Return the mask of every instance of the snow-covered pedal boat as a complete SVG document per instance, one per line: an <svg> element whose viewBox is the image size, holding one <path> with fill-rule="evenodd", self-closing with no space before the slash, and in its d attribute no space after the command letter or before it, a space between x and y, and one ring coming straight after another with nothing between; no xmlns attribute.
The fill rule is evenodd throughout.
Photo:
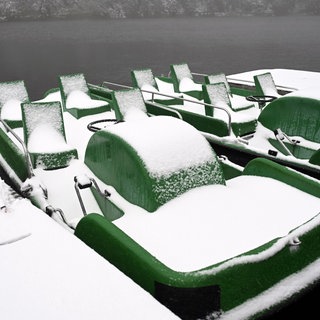
<svg viewBox="0 0 320 320"><path fill-rule="evenodd" d="M187 64L170 65L171 72L169 77L155 77L150 69L132 70L133 86L138 87L143 91L146 100L166 104L170 96L175 103L170 103L169 107L180 112L183 119L194 126L203 133L218 154L226 155L232 161L244 165L253 158L262 157L275 161L320 179L320 96L317 84L320 80L320 74L316 72L282 69L264 69L227 76L223 73L213 74L203 74L191 73ZM159 114L159 110L150 105L150 113ZM195 82L194 77L200 78L199 83ZM177 97L180 93L180 103Z"/></svg>
<svg viewBox="0 0 320 320"><path fill-rule="evenodd" d="M111 91L90 85L88 90L102 90L108 110L94 109L76 113L76 106L67 105L68 95L73 92L76 103L86 90L76 93L78 77L72 76L67 86L71 91L64 96L62 81L59 90L53 90L42 101L21 103L23 126L12 129L1 119L1 165L11 183L35 204L132 279L182 319L212 318L231 319L249 318L270 312L299 295L319 278L320 194L320 182L315 179L266 159L258 158L251 161L244 168L233 164L225 158L218 158L203 135L191 125L174 116L149 116L140 89Z"/></svg>

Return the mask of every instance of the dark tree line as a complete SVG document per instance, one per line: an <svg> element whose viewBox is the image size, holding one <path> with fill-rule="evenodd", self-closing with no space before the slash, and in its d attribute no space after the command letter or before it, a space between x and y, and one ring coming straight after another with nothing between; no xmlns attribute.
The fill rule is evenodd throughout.
<svg viewBox="0 0 320 320"><path fill-rule="evenodd" d="M0 1L0 20L35 18L82 16L100 16L108 18L156 17L169 16L192 16L239 15L280 15L297 14L320 15L320 0L10 0L10 1Z"/></svg>

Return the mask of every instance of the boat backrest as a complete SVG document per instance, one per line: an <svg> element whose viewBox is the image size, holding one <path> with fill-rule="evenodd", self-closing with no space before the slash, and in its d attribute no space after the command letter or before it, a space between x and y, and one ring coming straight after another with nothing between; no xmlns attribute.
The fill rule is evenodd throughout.
<svg viewBox="0 0 320 320"><path fill-rule="evenodd" d="M220 82L221 83L206 84L202 86L203 88L203 92L204 102L211 105L221 107L227 109L231 108L231 104L228 92L226 87L224 83ZM212 117L214 112L212 108L206 108L206 114Z"/></svg>
<svg viewBox="0 0 320 320"><path fill-rule="evenodd" d="M13 127L22 126L21 108L20 104L29 101L29 98L25 83L22 79L17 81L4 82L0 83L0 117L5 120L11 121L12 122L16 122Z"/></svg>
<svg viewBox="0 0 320 320"><path fill-rule="evenodd" d="M24 126L24 138L27 145L30 137L30 136L34 130L40 126L44 126L53 128L57 132L62 135L65 141L65 132L63 119L62 110L60 102L56 101L54 102L25 103L21 104L22 111L22 115Z"/></svg>
<svg viewBox="0 0 320 320"><path fill-rule="evenodd" d="M152 71L150 68L145 68L147 69L131 70L131 77L133 85L133 86L141 89L143 86L148 85L149 85L158 89L156 81Z"/></svg>
<svg viewBox="0 0 320 320"><path fill-rule="evenodd" d="M114 91L112 101L113 99L113 106L116 116L116 120L122 120L126 121L132 119L137 119L137 117L148 117L146 106L141 92L139 88L132 88L134 89L122 90Z"/></svg>
<svg viewBox="0 0 320 320"><path fill-rule="evenodd" d="M232 96L231 89L226 76L224 73L215 73L217 74L206 75L204 78L206 84L212 84L219 83L223 82L225 85L227 89L228 94L231 96Z"/></svg>
<svg viewBox="0 0 320 320"><path fill-rule="evenodd" d="M84 74L80 73L76 74L64 75L59 76L59 85L61 94L61 98L63 109L66 110L68 109L67 103L67 99L70 94L74 92L79 91L89 96L89 89L87 83L85 79Z"/></svg>
<svg viewBox="0 0 320 320"><path fill-rule="evenodd" d="M80 73L76 74L65 75L59 76L59 82L60 80L62 94L66 97L72 92L76 90L89 94L89 90L84 74Z"/></svg>
<svg viewBox="0 0 320 320"><path fill-rule="evenodd" d="M170 72L174 87L175 91L178 92L179 92L179 83L180 83L182 79L187 78L193 80L193 77L188 65L189 64L183 63L179 64L171 64L170 67Z"/></svg>
<svg viewBox="0 0 320 320"><path fill-rule="evenodd" d="M31 156L34 167L40 165L46 169L50 169L67 166L71 158L77 158L77 151L67 145L66 140L62 109L61 105L59 101L55 101L53 102L25 103L21 104L22 116L24 131L24 137L27 148Z"/></svg>
<svg viewBox="0 0 320 320"><path fill-rule="evenodd" d="M59 85L61 94L61 98L62 104L64 111L67 111L77 118L80 118L84 116L95 114L110 110L108 103L105 99L101 97L91 96L90 88L87 82L83 73L79 73L77 74L72 74L59 76Z"/></svg>
<svg viewBox="0 0 320 320"><path fill-rule="evenodd" d="M320 143L320 100L302 92L301 94L290 95L286 95L269 103L261 112L258 119L262 125L272 131L274 131L279 128L286 134L291 137L301 137L311 142ZM301 146L301 143L296 146Z"/></svg>
<svg viewBox="0 0 320 320"><path fill-rule="evenodd" d="M278 97L279 95L274 81L271 72L267 72L262 74L256 75L254 77L255 86L256 90L256 94L259 95L273 96Z"/></svg>

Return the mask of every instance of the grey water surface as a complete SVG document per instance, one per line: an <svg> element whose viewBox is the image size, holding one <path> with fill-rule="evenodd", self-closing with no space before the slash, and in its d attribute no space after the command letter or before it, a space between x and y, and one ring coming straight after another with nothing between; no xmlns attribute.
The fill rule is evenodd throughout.
<svg viewBox="0 0 320 320"><path fill-rule="evenodd" d="M169 71L169 64L187 62L192 72L209 73L222 72L229 74L263 68L287 68L320 71L320 43L318 33L320 29L320 19L316 16L287 16L285 17L223 17L132 19L112 20L94 19L11 22L0 23L0 81L25 80L31 100L40 99L47 90L58 85L57 79L58 75L73 73L84 73L89 83L100 84L103 80L131 85L130 70L138 68L152 68L155 75L167 75Z"/></svg>

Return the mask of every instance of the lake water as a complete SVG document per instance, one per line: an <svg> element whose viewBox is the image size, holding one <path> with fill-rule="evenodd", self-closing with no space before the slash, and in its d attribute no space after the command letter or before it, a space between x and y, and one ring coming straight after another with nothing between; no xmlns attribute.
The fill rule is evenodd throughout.
<svg viewBox="0 0 320 320"><path fill-rule="evenodd" d="M98 84L105 80L125 84L131 84L130 69L151 67L155 75L168 74L170 64L174 63L187 62L192 72L208 73L223 72L230 74L260 68L288 68L320 71L320 43L319 39L320 21L319 17L309 17L305 16L291 17L222 17L200 18L135 19L123 20L78 20L23 22L6 22L0 24L0 81L25 80L31 99L39 99L49 88L58 86L57 79L58 75L83 72L89 82Z"/></svg>

